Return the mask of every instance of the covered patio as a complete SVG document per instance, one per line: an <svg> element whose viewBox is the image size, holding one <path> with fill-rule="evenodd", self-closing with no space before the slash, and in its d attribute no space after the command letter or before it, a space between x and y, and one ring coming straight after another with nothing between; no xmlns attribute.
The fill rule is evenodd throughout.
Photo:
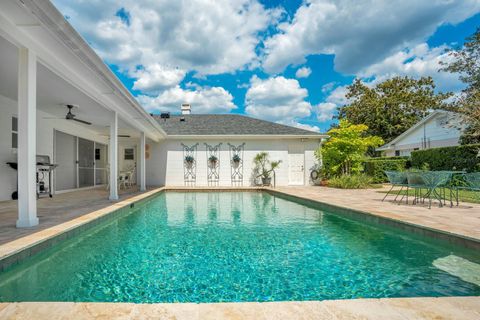
<svg viewBox="0 0 480 320"><path fill-rule="evenodd" d="M126 196L119 194L119 182L130 193L146 191L145 172L146 140L159 141L164 137L163 131L153 119L138 103L112 72L70 25L64 23L64 17L52 6L38 6L33 2L1 2L0 7L0 129L0 217L2 221L0 231L0 242L12 237L12 228L32 228L40 224L40 229L50 226L57 220L82 214L82 203L89 203L89 209ZM53 172L52 179L44 179L40 185L37 155L47 156L50 163L58 165ZM50 190L54 198L41 198L37 200L37 194L43 190ZM124 182L126 171L129 177L128 187ZM6 200L14 198L18 189L18 200ZM20 237L24 232L16 229ZM72 116L67 116L70 109Z"/></svg>
<svg viewBox="0 0 480 320"><path fill-rule="evenodd" d="M110 206L113 202L108 199L109 193L105 188L99 187L100 188L86 189L72 192L62 193L52 198L42 198L37 201L37 216L40 222L39 225L32 228L16 228L16 222L18 213L17 201L9 200L0 202L0 245L57 225L71 220L97 210ZM137 186L135 188L119 191L119 201L128 199L142 193Z"/></svg>

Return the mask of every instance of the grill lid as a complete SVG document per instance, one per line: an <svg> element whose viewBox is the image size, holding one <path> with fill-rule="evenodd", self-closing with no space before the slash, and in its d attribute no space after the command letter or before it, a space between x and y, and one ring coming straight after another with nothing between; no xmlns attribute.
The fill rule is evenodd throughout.
<svg viewBox="0 0 480 320"><path fill-rule="evenodd" d="M37 164L51 164L50 159L51 158L47 155L38 155L37 154L36 159Z"/></svg>

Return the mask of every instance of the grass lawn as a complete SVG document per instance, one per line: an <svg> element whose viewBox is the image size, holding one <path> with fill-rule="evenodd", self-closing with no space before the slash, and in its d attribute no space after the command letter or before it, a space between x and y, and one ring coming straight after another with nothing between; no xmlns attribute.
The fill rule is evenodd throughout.
<svg viewBox="0 0 480 320"><path fill-rule="evenodd" d="M476 191L459 190L459 201L461 202L480 203L480 192L478 191L474 192ZM413 189L409 189L409 196L414 196L414 191ZM446 195L448 201L449 199L449 192L450 191L446 190ZM403 191L399 194L402 195L406 195L406 190L401 190ZM376 192L383 193L387 193L387 191L378 191ZM388 196L390 197L394 191L392 191L392 193ZM395 194L398 192L396 190Z"/></svg>

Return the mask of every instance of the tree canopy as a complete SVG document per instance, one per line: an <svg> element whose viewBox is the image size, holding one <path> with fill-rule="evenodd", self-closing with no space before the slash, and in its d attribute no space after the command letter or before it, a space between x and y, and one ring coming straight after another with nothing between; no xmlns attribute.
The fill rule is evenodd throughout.
<svg viewBox="0 0 480 320"><path fill-rule="evenodd" d="M361 164L368 149L380 146L383 142L383 139L377 136L370 136L366 134L369 127L363 124L355 125L344 119L340 121L337 128L330 129L328 132L329 138L316 153L317 158L322 159L324 169L328 175L348 174L355 173L361 170Z"/></svg>
<svg viewBox="0 0 480 320"><path fill-rule="evenodd" d="M463 47L459 49L450 51L450 56L454 61L441 63L443 66L442 71L460 74L459 79L468 86L459 95L454 104L455 109L464 116L468 126L461 139L462 144L475 143L480 143L480 27L474 34L467 38Z"/></svg>
<svg viewBox="0 0 480 320"><path fill-rule="evenodd" d="M448 107L443 101L452 95L449 93L436 93L434 81L431 77L423 77L419 79L397 76L379 83L372 87L365 84L361 80L357 79L349 86L346 96L349 99L350 103L339 108L339 119L345 119L354 124L364 124L368 126L366 133L372 135L381 137L385 141L390 141L405 131L417 122L431 110Z"/></svg>

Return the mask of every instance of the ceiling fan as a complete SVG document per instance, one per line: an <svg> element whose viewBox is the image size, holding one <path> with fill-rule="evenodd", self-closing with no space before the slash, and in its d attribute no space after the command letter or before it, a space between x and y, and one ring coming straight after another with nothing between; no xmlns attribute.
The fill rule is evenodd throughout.
<svg viewBox="0 0 480 320"><path fill-rule="evenodd" d="M87 121L76 118L76 115L72 113L72 109L76 106L69 104L67 104L68 112L65 117L66 120L71 120L75 121L88 125L92 125L92 123Z"/></svg>

